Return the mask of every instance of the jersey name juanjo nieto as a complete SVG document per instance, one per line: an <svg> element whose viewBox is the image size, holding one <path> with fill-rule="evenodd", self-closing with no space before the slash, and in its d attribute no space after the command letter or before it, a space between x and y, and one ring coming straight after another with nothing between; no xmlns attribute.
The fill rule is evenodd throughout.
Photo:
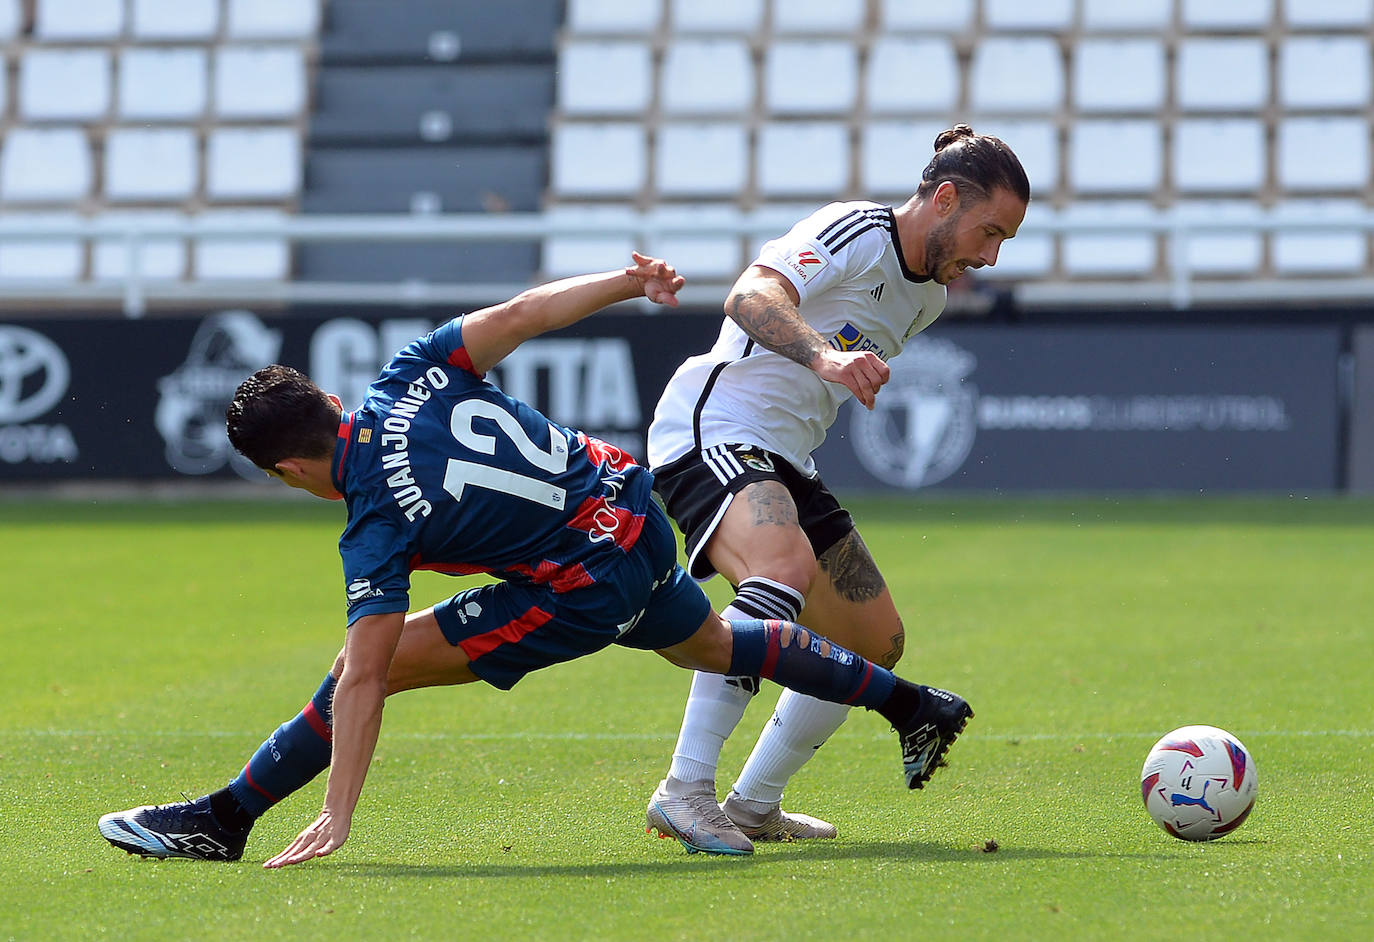
<svg viewBox="0 0 1374 942"><path fill-rule="evenodd" d="M460 317L401 349L367 391L361 407L342 416L332 469L334 482L348 504L348 521L339 542L347 590L349 624L364 615L408 610L409 573L421 568L457 575L486 572L508 581L543 584L560 593L591 584L635 545L650 497L651 477L617 447L553 423L535 409L506 395L475 372L461 337Z"/></svg>
<svg viewBox="0 0 1374 942"><path fill-rule="evenodd" d="M787 234L764 245L755 263L783 274L798 291L800 316L837 350L871 351L886 361L899 353L909 337L932 323L945 308L945 287L911 273L902 254L892 208L870 201L830 203L796 224ZM843 402L851 395L845 386L822 381L811 369L758 345L728 316L711 351L684 361L671 379L658 404L648 438L649 465L656 469L688 453L724 443L751 443L782 455L807 474L815 473L811 453L821 445Z"/></svg>

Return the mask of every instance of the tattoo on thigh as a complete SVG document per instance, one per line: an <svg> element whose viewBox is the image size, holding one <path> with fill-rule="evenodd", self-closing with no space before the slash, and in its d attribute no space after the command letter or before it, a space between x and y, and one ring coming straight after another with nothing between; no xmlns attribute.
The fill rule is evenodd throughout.
<svg viewBox="0 0 1374 942"><path fill-rule="evenodd" d="M748 504L752 512L752 525L796 526L798 522L796 507L789 493L782 485L771 482L763 482L749 487L746 493Z"/></svg>
<svg viewBox="0 0 1374 942"><path fill-rule="evenodd" d="M876 599L886 585L866 546L856 531L851 530L845 538L821 554L818 560L820 570L826 573L841 598L850 602L866 602Z"/></svg>

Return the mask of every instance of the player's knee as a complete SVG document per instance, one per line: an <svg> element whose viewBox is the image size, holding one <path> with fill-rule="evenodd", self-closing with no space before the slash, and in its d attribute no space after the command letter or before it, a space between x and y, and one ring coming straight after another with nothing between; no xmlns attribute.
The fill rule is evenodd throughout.
<svg viewBox="0 0 1374 942"><path fill-rule="evenodd" d="M778 552L753 560L748 567L747 577L763 577L790 587L805 596L809 591L818 574L817 561L810 551L809 544L784 552Z"/></svg>

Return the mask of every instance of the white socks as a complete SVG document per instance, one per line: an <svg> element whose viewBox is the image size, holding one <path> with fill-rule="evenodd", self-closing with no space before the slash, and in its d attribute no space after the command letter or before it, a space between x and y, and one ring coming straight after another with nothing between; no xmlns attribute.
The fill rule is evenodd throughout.
<svg viewBox="0 0 1374 942"><path fill-rule="evenodd" d="M725 740L739 723L752 697L758 691L759 679L752 677L727 677L718 674L695 672L669 774L679 781L689 783L714 780L720 754ZM762 577L751 577L741 582L736 598L721 614L729 620L775 619L795 621L803 602L802 594L784 584Z"/></svg>
<svg viewBox="0 0 1374 942"><path fill-rule="evenodd" d="M734 787L735 793L760 810L780 804L786 783L815 753L842 724L852 707L821 700L784 689L775 711L766 724Z"/></svg>
<svg viewBox="0 0 1374 942"><path fill-rule="evenodd" d="M719 674L695 672L669 774L683 783L714 782L719 757L725 740L739 723L757 687L753 678L728 678ZM739 685L742 681L750 683L747 689Z"/></svg>

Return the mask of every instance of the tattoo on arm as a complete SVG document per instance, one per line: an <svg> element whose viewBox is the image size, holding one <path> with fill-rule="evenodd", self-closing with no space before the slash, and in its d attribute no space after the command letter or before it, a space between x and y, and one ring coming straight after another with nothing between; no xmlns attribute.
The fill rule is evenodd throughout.
<svg viewBox="0 0 1374 942"><path fill-rule="evenodd" d="M785 295L779 299L782 290L772 291L748 288L731 295L727 302L726 312L749 337L767 349L805 366L809 366L817 353L825 344L823 338L803 320Z"/></svg>
<svg viewBox="0 0 1374 942"><path fill-rule="evenodd" d="M866 546L856 531L851 530L845 538L821 554L818 560L820 570L826 573L841 598L855 603L871 601L877 597L886 585Z"/></svg>

